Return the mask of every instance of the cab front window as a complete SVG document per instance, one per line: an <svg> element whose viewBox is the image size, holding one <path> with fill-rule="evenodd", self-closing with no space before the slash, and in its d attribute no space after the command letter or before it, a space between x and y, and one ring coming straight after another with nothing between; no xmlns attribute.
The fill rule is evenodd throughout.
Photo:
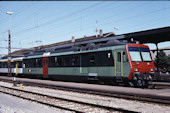
<svg viewBox="0 0 170 113"><path fill-rule="evenodd" d="M141 52L142 57L143 61L150 61L148 62L152 61L151 57L149 52Z"/></svg>
<svg viewBox="0 0 170 113"><path fill-rule="evenodd" d="M152 62L152 60L150 54L149 48L145 48L135 47L128 47L130 56L132 62L143 62L141 61L146 62Z"/></svg>
<svg viewBox="0 0 170 113"><path fill-rule="evenodd" d="M140 54L140 52L138 51L129 51L130 56L131 60L131 61L136 62L141 62L142 60Z"/></svg>

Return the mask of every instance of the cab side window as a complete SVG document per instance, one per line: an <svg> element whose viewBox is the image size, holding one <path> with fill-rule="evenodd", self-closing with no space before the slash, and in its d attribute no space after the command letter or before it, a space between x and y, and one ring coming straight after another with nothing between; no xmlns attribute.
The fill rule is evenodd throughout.
<svg viewBox="0 0 170 113"><path fill-rule="evenodd" d="M121 54L122 53L118 52L117 59L118 62L121 62Z"/></svg>

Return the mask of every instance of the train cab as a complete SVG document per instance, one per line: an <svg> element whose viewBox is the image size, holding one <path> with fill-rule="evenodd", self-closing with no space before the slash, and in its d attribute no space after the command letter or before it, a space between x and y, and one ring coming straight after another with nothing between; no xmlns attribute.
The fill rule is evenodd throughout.
<svg viewBox="0 0 170 113"><path fill-rule="evenodd" d="M152 76L150 75L153 75L155 71L155 69L154 62L153 62L149 47L145 45L139 44L127 44L126 46L127 54L131 70L128 78L131 82L130 81L130 85L139 86L146 86L148 85L148 81L151 81L152 80Z"/></svg>

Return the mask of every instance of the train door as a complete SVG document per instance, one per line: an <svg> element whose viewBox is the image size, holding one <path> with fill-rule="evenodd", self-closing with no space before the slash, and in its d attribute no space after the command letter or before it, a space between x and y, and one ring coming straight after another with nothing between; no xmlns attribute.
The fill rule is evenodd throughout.
<svg viewBox="0 0 170 113"><path fill-rule="evenodd" d="M15 65L16 69L15 68L16 72L16 75L21 74L22 74L22 70L23 72L22 67L22 61L16 61L16 67Z"/></svg>
<svg viewBox="0 0 170 113"><path fill-rule="evenodd" d="M124 52L121 50L117 50L115 51L114 52L114 66L115 70L114 68L114 73L115 77L123 77L123 56Z"/></svg>
<svg viewBox="0 0 170 113"><path fill-rule="evenodd" d="M48 74L48 69L49 61L48 57L44 57L43 60L43 76L45 77L46 76L47 78Z"/></svg>

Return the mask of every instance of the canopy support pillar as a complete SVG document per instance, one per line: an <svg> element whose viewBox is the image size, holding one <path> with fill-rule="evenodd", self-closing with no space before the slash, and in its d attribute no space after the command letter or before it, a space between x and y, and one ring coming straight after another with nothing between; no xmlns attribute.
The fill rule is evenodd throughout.
<svg viewBox="0 0 170 113"><path fill-rule="evenodd" d="M157 55L156 59L157 58L156 62L157 66L156 77L157 75L157 80L159 80L160 73L159 70L159 54L158 50L159 52L158 47L158 43L155 43L156 47Z"/></svg>

